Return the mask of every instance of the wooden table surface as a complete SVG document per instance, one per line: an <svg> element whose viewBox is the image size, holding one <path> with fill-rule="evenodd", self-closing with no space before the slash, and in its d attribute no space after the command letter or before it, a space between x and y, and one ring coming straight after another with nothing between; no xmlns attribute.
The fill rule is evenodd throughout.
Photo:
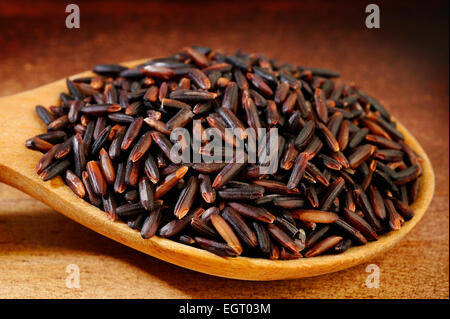
<svg viewBox="0 0 450 319"><path fill-rule="evenodd" d="M379 2L381 14L381 29L365 29L365 3L321 1L291 2L285 1L216 3L208 2L192 3L189 7L182 3L167 4L142 2L78 1L81 12L81 29L65 29L65 4L46 0L36 4L31 1L0 1L0 97L26 90L90 68L96 63L117 62L172 53L186 45L201 44L232 52L239 48L253 52L264 52L269 56L307 66L320 66L339 70L344 80L357 82L368 92L377 97L418 139L431 159L436 175L436 192L430 208L416 228L390 252L371 261L380 268L380 287L370 289L365 286L367 264L336 273L306 279L274 282L247 282L213 277L177 267L140 253L101 236L75 223L33 199L5 185L0 185L0 298L449 298L449 146L448 25L448 2ZM66 288L66 267L70 264L78 265L81 277L79 290Z"/></svg>

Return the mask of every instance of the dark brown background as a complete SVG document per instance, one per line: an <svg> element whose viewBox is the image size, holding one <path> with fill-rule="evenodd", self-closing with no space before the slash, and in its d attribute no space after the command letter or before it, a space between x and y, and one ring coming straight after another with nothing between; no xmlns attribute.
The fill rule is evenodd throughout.
<svg viewBox="0 0 450 319"><path fill-rule="evenodd" d="M172 53L186 45L197 44L233 51L239 48L253 52L265 52L268 56L307 66L320 66L339 70L344 80L357 82L369 93L379 98L395 117L401 120L419 140L431 159L437 176L435 197L426 215L416 228L390 252L374 260L381 270L380 289L365 288L365 264L337 273L301 280L272 282L245 282L212 277L173 266L120 245L80 226L27 196L4 185L0 185L0 297L55 297L224 298L449 298L448 111L448 1L375 1L381 9L381 29L365 29L365 6L373 2L317 1L295 2L291 1L183 2L156 2L76 1L81 10L81 29L65 29L65 2L0 1L0 96L17 93L91 68L96 63L117 62ZM71 263L79 265L81 272L81 289L73 290L65 288L65 266Z"/></svg>

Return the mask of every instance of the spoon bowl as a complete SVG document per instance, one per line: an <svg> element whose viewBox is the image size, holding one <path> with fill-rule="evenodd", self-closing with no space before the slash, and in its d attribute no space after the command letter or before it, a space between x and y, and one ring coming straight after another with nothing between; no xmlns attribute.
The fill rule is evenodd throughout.
<svg viewBox="0 0 450 319"><path fill-rule="evenodd" d="M207 251L155 236L150 239L143 239L138 231L131 229L124 223L111 221L103 211L76 196L59 176L45 183L35 172L35 167L42 154L25 148L26 139L44 132L45 128L33 109L37 104L46 105L59 105L59 92L67 92L65 78L35 89L0 99L0 118L2 122L0 133L0 181L10 185L30 195L80 224L109 238L154 257L185 268L217 276L236 279L261 281L289 279L309 277L342 270L366 262L392 247L412 229L423 216L432 199L435 183L434 173L429 158L415 138L398 122L398 129L405 137L405 141L423 160L423 174L420 178L420 191L417 199L411 206L415 213L414 217L405 223L401 229L381 236L378 241L370 242L363 246L352 247L344 253L337 255L329 255L293 260L272 260L244 257L220 257ZM143 63L146 59L123 63L123 65L130 67ZM91 76L92 72L88 71L72 76L71 78Z"/></svg>

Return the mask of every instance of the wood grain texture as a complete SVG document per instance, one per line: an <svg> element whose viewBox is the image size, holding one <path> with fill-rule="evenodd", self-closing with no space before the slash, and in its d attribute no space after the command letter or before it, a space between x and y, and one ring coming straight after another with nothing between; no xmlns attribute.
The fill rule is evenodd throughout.
<svg viewBox="0 0 450 319"><path fill-rule="evenodd" d="M0 74L5 81L0 89L0 96L25 90L89 68L93 64L107 60L112 62L173 52L187 43L200 43L232 51L239 47L252 51L260 51L295 63L339 69L346 81L354 80L369 92L382 100L387 107L418 139L429 155L437 174L436 195L428 212L415 229L389 253L372 261L381 268L381 288L365 289L365 264L334 274L300 280L264 283L234 281L207 276L181 269L129 249L87 230L12 189L2 185L0 196L0 297L123 297L178 298L192 297L317 298L360 298L364 297L387 298L448 298L448 43L439 38L448 31L440 30L439 12L423 8L416 9L422 17L418 24L413 14L398 22L398 16L384 19L382 29L371 32L362 28L364 8L353 5L336 8L330 3L324 2L312 28L311 13L319 12L313 3L299 4L278 1L276 5L264 3L255 10L251 3L241 8L237 14L231 14L234 4L211 6L197 3L182 16L183 7L152 4L135 13L131 4L109 7L102 17L95 16L95 4L83 6L82 29L69 31L63 27L62 8L44 4L39 14L32 10L18 10L15 6L1 7L0 31L2 44ZM65 289L65 266L70 263L79 264L81 271L81 290ZM200 22L189 22L187 16L206 19L213 8L217 15L215 30L206 30ZM123 14L134 15L134 20L125 26L121 21L119 11ZM56 68L68 55L74 59L63 68ZM416 35L416 42L409 41L404 33L406 29ZM53 16L44 27L41 14ZM168 11L180 17L178 22L166 15ZM402 10L395 6L388 11L394 14ZM251 13L255 17L251 22L243 17ZM35 31L27 38L27 26ZM5 24L16 25L16 29L4 28ZM113 23L102 24L107 17ZM359 19L345 19L347 14ZM143 18L154 14L152 21ZM332 10L342 15L325 13ZM73 44L83 38L81 45Z"/></svg>

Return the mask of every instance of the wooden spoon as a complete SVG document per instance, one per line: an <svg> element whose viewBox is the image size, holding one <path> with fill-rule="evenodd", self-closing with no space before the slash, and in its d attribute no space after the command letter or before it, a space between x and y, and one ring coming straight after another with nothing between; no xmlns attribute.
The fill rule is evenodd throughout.
<svg viewBox="0 0 450 319"><path fill-rule="evenodd" d="M63 182L61 176L44 183L36 173L35 166L42 154L25 148L25 140L46 130L33 108L38 104L47 106L59 104L59 92L67 91L64 79L35 89L0 99L0 117L2 124L0 132L0 181L19 189L77 222L109 238L152 256L177 265L200 272L223 277L246 280L276 280L308 277L342 270L367 261L390 248L409 232L421 219L430 203L434 190L434 173L429 159L417 141L400 123L397 128L404 134L406 141L423 159L423 175L420 180L420 191L417 201L411 206L415 213L414 218L405 223L401 229L381 236L378 241L370 242L366 245L352 248L340 255L330 255L292 260L270 260L244 257L230 258L223 258L203 250L158 237L143 240L139 232L130 228L125 223L109 221L104 212L76 196ZM146 59L122 64L130 67L140 64ZM90 76L92 72L84 72L70 78Z"/></svg>

